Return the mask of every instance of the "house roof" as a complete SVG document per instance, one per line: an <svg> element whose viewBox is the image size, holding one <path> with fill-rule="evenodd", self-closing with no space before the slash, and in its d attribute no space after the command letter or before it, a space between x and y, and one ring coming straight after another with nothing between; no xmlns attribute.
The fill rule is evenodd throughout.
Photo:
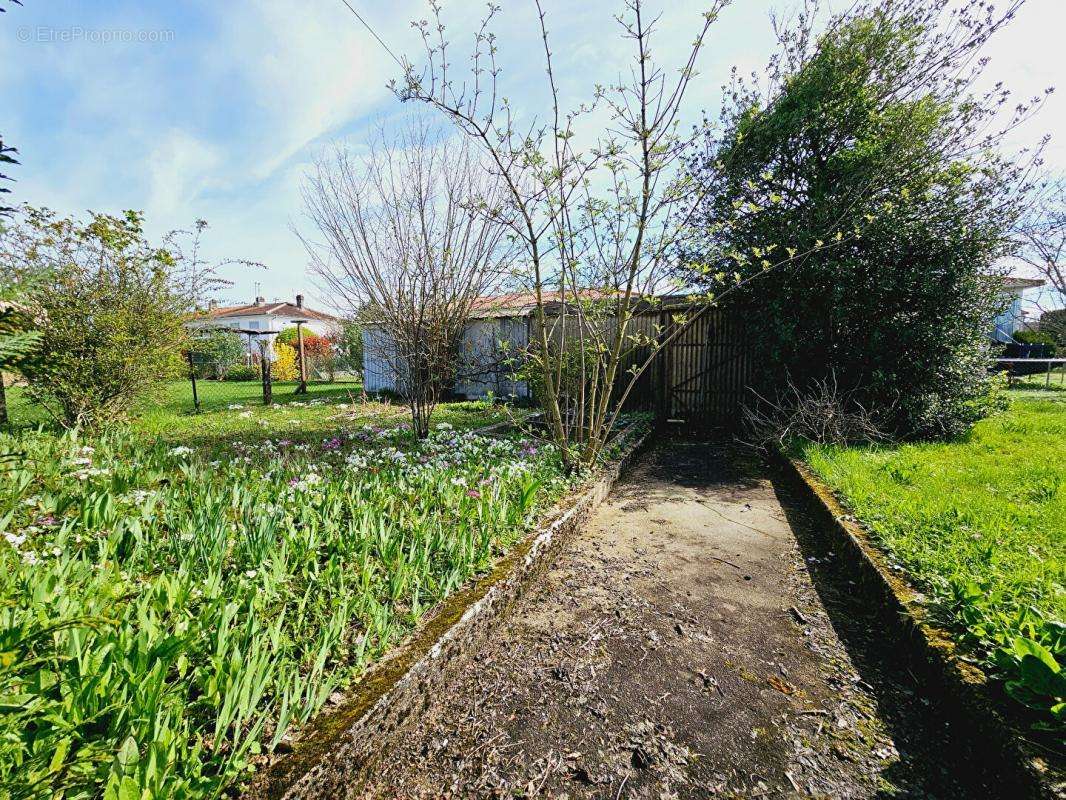
<svg viewBox="0 0 1066 800"><path fill-rule="evenodd" d="M312 320L317 320L329 322L341 322L338 318L328 314L286 302L284 303L266 303L219 307L213 308L198 316L199 319L215 319L246 316L269 316L302 317Z"/></svg>
<svg viewBox="0 0 1066 800"><path fill-rule="evenodd" d="M521 317L531 314L537 306L537 295L533 292L520 292L499 295L478 297L471 304L471 318ZM619 293L605 290L584 290L581 294L583 300L599 300L613 297ZM551 306L562 302L563 294L558 291L542 291L541 296L546 306ZM566 292L567 298L572 299L574 292Z"/></svg>
<svg viewBox="0 0 1066 800"><path fill-rule="evenodd" d="M1041 279L1008 275L1001 278L1003 284L1003 288L1008 289L1017 289L1034 288L1045 285L1045 281Z"/></svg>

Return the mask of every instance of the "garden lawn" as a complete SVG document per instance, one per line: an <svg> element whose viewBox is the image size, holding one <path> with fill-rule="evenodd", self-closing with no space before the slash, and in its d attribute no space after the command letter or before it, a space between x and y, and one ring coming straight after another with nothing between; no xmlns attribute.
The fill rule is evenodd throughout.
<svg viewBox="0 0 1066 800"><path fill-rule="evenodd" d="M568 487L555 450L521 439L489 440L441 422L428 442L414 442L403 428L359 425L319 441L246 439L213 454L128 432L88 439L31 431L0 435L0 457L7 466L0 491L0 797L211 797L243 781L260 753L273 747L408 632L434 604L492 565Z"/></svg>
<svg viewBox="0 0 1066 800"><path fill-rule="evenodd" d="M361 402L362 388L359 383L310 383L306 395L294 395L295 383L275 383L272 406L263 406L260 382L198 381L202 410L199 414L193 408L190 382L184 379L166 384L152 397L141 402L131 415L132 430L150 438L159 437L174 443L211 447L238 439L286 438L296 440L313 441L330 436L338 430L370 422L396 424L407 418L408 412L403 404L367 403ZM527 413L519 409L506 410L490 403L472 401L440 404L434 416L434 422L443 422L465 429L485 426ZM30 404L20 387L8 388L11 428L18 429L48 422L48 414Z"/></svg>
<svg viewBox="0 0 1066 800"><path fill-rule="evenodd" d="M957 633L964 653L1007 680L1007 692L1036 711L1043 725L1064 731L1066 680L1058 667L1066 662L1066 636L1061 622L1066 618L1066 400L1032 399L1016 392L1009 411L979 423L966 439L948 443L911 444L893 447L834 447L805 444L799 454L844 500L873 533L889 555L925 593L935 615Z"/></svg>

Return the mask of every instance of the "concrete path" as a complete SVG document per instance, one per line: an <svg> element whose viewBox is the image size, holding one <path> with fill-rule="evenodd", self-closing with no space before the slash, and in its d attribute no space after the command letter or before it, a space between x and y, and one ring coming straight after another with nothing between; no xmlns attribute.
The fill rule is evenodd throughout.
<svg viewBox="0 0 1066 800"><path fill-rule="evenodd" d="M473 657L462 680L428 708L414 735L391 746L359 797L703 798L708 797L996 797L978 771L948 745L957 739L920 692L889 642L881 641L875 612L865 606L841 564L789 496L757 462L711 444L668 443L647 454L625 478L585 532L567 546L545 578L519 604L496 642Z"/></svg>

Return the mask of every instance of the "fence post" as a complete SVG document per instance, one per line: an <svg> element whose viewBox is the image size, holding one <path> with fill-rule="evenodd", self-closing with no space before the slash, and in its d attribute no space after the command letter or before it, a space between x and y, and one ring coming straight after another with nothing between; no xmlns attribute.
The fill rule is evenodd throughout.
<svg viewBox="0 0 1066 800"><path fill-rule="evenodd" d="M272 386L271 361L264 347L261 359L261 369L262 379L263 399L264 405L271 405L272 401Z"/></svg>
<svg viewBox="0 0 1066 800"><path fill-rule="evenodd" d="M198 395L196 376L195 371L193 354L190 349L187 353L187 358L189 365L190 372L189 373L191 382L194 407L195 411L199 412L201 410Z"/></svg>
<svg viewBox="0 0 1066 800"><path fill-rule="evenodd" d="M302 328L302 321L296 321L298 345L299 373L299 385L293 394L307 394L307 379L305 353L304 342Z"/></svg>

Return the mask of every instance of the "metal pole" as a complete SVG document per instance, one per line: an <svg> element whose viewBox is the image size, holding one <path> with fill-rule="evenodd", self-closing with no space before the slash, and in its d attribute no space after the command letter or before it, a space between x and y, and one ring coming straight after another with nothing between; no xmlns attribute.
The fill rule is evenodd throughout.
<svg viewBox="0 0 1066 800"><path fill-rule="evenodd" d="M261 365L263 396L264 405L271 405L272 401L272 387L271 364L269 356L265 348L261 348L262 352Z"/></svg>
<svg viewBox="0 0 1066 800"><path fill-rule="evenodd" d="M190 349L187 353L187 357L190 369L190 377L192 388L194 407L197 412L201 411L198 395L196 378L193 355L192 351Z"/></svg>
<svg viewBox="0 0 1066 800"><path fill-rule="evenodd" d="M0 370L0 425L4 425L8 424L9 420L6 397L6 390L4 384L4 379L3 372Z"/></svg>
<svg viewBox="0 0 1066 800"><path fill-rule="evenodd" d="M307 394L307 380L304 343L302 329L302 322L296 322L298 341L298 348L299 368L300 382L294 394Z"/></svg>

